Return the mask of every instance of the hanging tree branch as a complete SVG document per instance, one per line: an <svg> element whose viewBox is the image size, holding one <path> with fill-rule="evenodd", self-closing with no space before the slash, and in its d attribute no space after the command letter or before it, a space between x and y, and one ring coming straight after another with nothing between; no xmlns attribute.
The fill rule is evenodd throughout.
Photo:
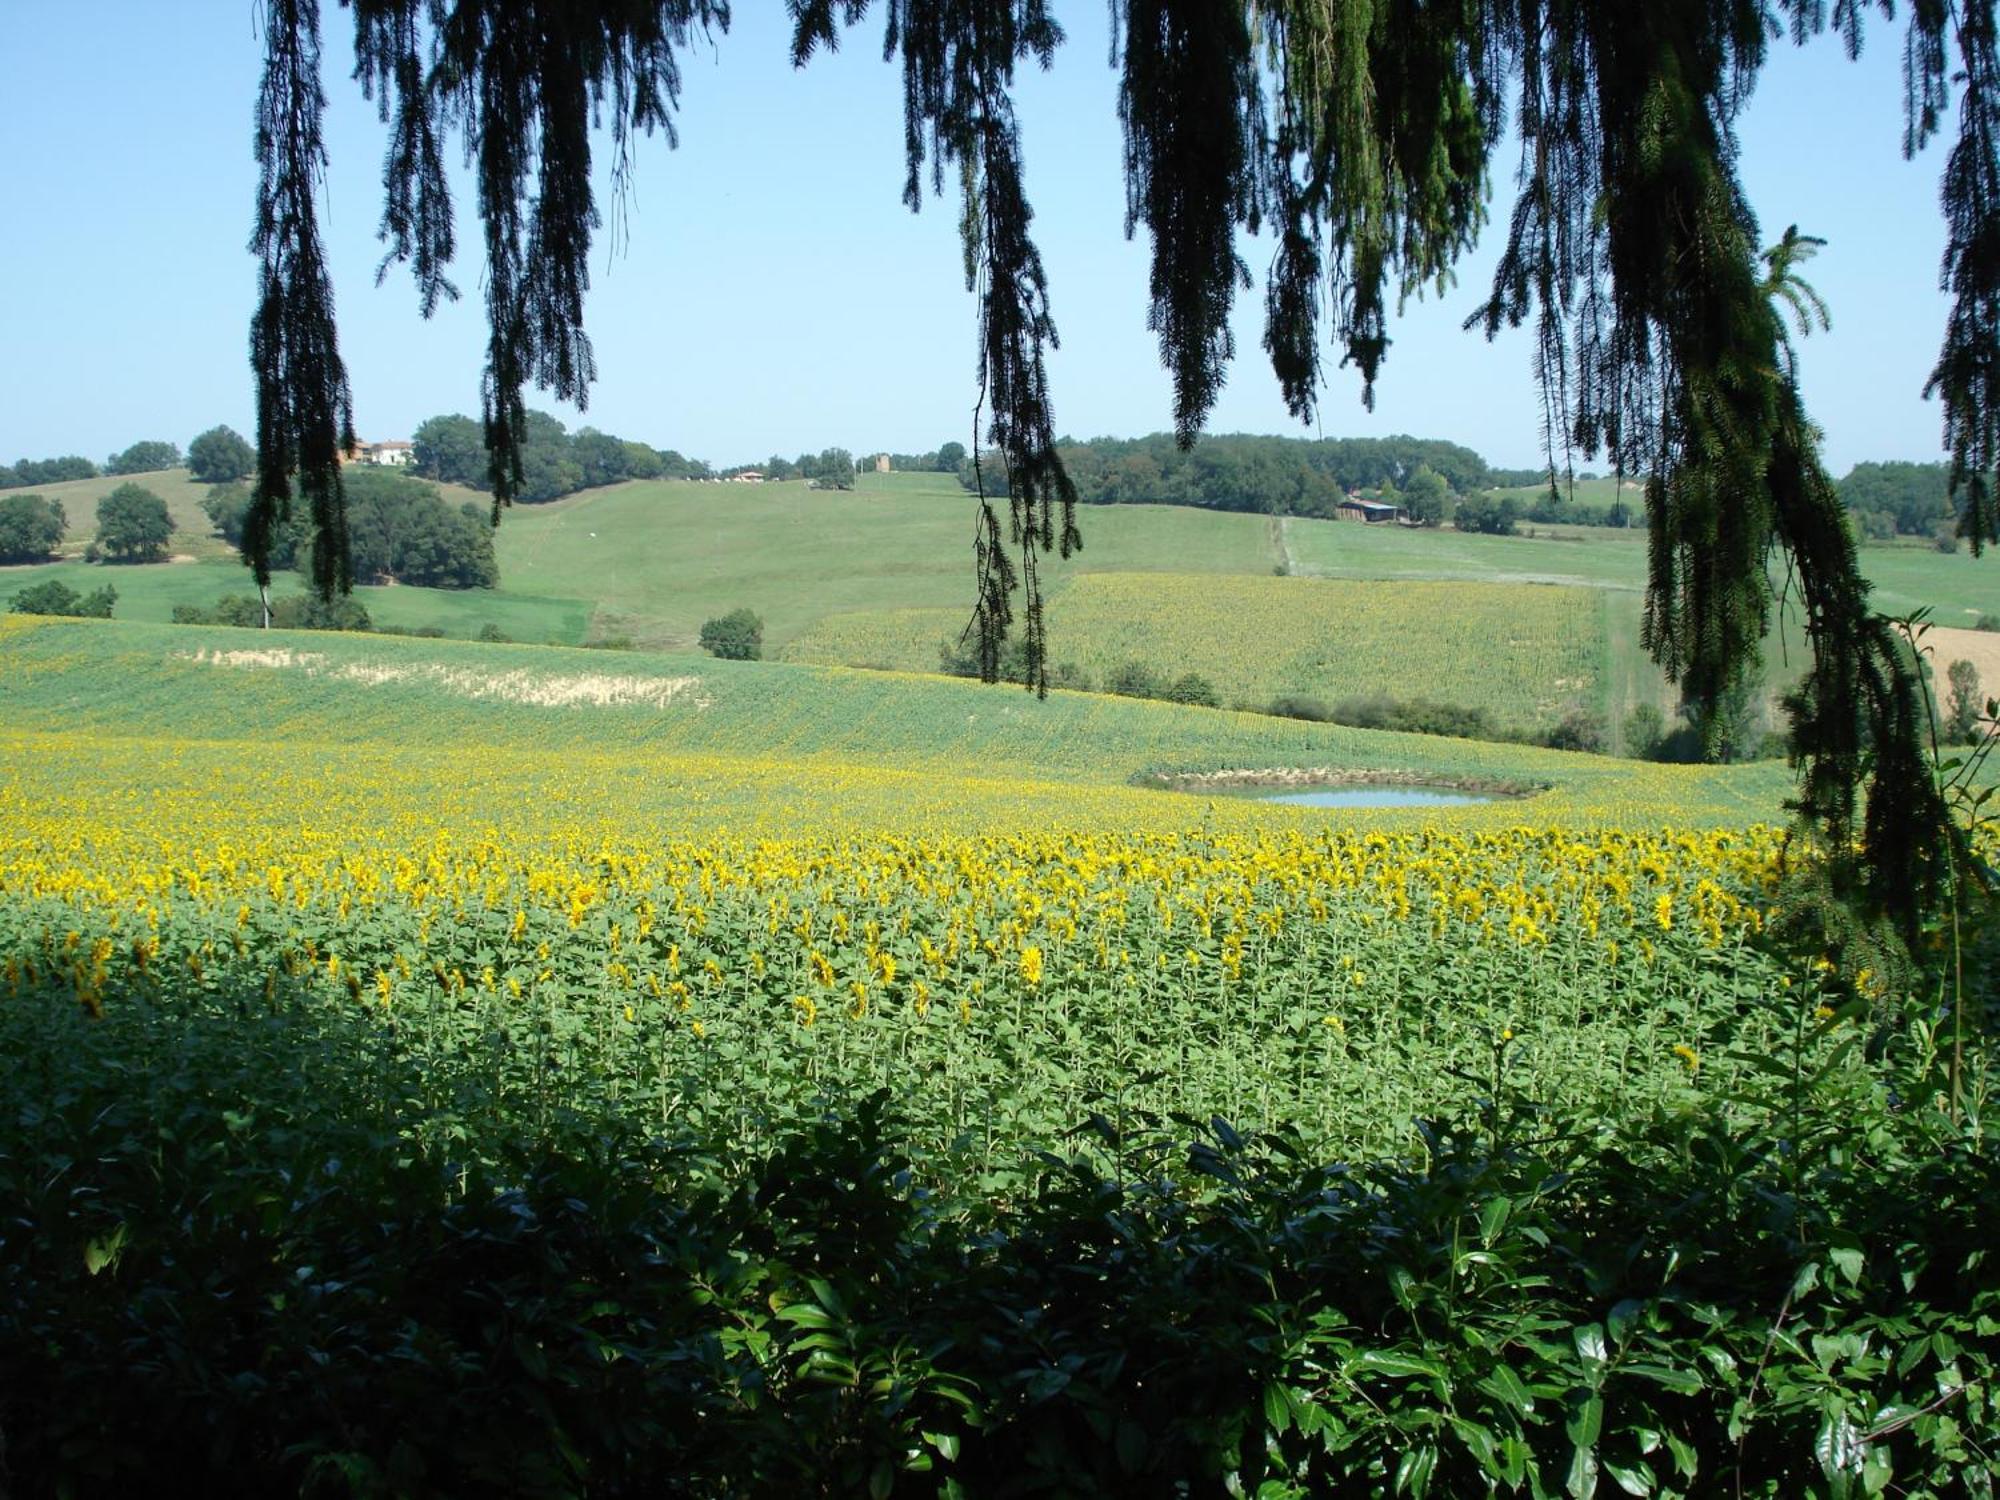
<svg viewBox="0 0 2000 1500"><path fill-rule="evenodd" d="M1713 710L1753 672L1773 601L1766 568L1782 552L1796 575L1816 661L1792 704L1801 814L1837 857L1866 841L1847 894L1911 928L1953 834L1923 771L1913 667L1876 616L1798 388L1786 312L1823 322L1825 309L1791 273L1814 243L1792 234L1766 255L1738 178L1733 124L1771 44L1786 29L1801 43L1831 28L1858 54L1867 0L1360 0L1112 0L1127 175L1127 232L1144 222L1152 242L1150 322L1173 382L1176 434L1191 443L1215 401L1234 351L1228 315L1246 275L1235 237L1270 216L1275 230L1263 340L1292 413L1310 419L1322 381L1321 326L1370 401L1389 346L1389 303L1443 284L1483 223L1491 156L1511 93L1522 147L1518 194L1489 299L1470 322L1492 333L1533 319L1551 468L1578 447L1644 479L1651 534L1645 642L1694 704ZM621 185L632 129L672 131L680 48L730 18L725 0L355 0L357 74L392 128L385 167L384 262L410 264L426 314L447 296L454 235L441 141L461 128L478 184L489 330L483 401L497 511L519 488L528 381L582 403L595 370L582 316L597 209L590 192L591 130L607 100ZM1058 342L1023 178L1013 70L1029 59L1047 68L1063 36L1042 0L886 0L885 60L902 59L908 205L959 178L967 281L977 300L978 387L1008 474L1009 526L982 493L975 523L982 674L995 677L1018 586L1024 589L1031 686L1046 690L1038 556L1077 547L1074 489L1058 455L1045 359ZM266 0L267 64L258 112L260 302L252 339L259 394L259 482L245 547L261 581L293 481L313 505L315 582L325 591L348 584L337 458L352 426L313 202L321 161L317 0ZM1942 275L1954 304L1929 391L1940 397L1962 532L1978 551L2000 526L2000 49L1995 0L1915 0L1904 41L1907 151L1943 128L1956 88L1958 134L1941 182L1948 236ZM798 65L866 17L871 0L788 0Z"/></svg>

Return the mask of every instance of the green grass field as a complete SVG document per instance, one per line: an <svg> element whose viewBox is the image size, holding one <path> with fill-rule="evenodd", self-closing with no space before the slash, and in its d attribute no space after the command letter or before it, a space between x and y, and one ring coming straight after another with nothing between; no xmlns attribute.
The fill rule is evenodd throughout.
<svg viewBox="0 0 2000 1500"><path fill-rule="evenodd" d="M1224 769L1376 771L1454 782L1536 784L1550 789L1532 800L1536 820L1737 824L1777 817L1789 779L1781 764L1718 768L1656 766L1517 746L1352 730L1256 715L1059 691L1042 702L1019 690L953 679L768 663L722 663L698 657L350 635L0 618L0 706L11 731L298 745L307 756L335 755L342 744L510 746L540 754L630 755L626 798L634 804L687 795L720 817L763 808L759 821L833 818L841 809L811 767L863 768L873 779L866 800L878 821L930 820L949 802L991 822L993 798L1006 805L1005 825L1059 816L1064 798L1116 799L1123 818L1152 822L1201 816L1306 818L1325 815L1129 787L1144 772ZM643 764L650 756L716 757L717 771L680 791L649 784ZM785 791L755 790L747 766L783 763ZM1467 809L1474 822L1517 822L1526 802ZM990 785L1071 788L1043 807L1040 792L1000 795Z"/></svg>
<svg viewBox="0 0 2000 1500"><path fill-rule="evenodd" d="M1192 670L1210 682L1223 702L1261 709L1282 695L1306 696L1328 704L1374 695L1483 705L1497 724L1527 728L1551 723L1573 708L1600 708L1603 611L1598 591L1529 585L1106 573L1072 577L1050 600L1047 616L1057 662L1079 666L1091 684L1102 686L1123 663L1141 662L1168 679ZM785 659L923 671L937 670L940 641L956 636L964 621L952 611L894 610L831 615L786 647ZM1413 619L1438 622L1432 629L1411 629Z"/></svg>
<svg viewBox="0 0 2000 1500"><path fill-rule="evenodd" d="M1634 704L1650 701L1670 713L1675 695L1638 643L1646 558L1644 533L1557 525L1509 538L1165 507L1084 507L1082 552L1045 564L1054 660L1075 663L1097 679L1128 656L1170 676L1189 670L1211 679L1229 702L1259 703L1285 692L1334 699L1370 692L1442 699L1462 692L1500 721L1545 726L1567 706L1597 707L1615 739ZM629 483L507 513L496 539L504 588L473 593L388 586L357 591L377 624L471 638L489 624L516 641L573 644L623 639L645 648L691 650L703 620L745 606L764 617L766 656L919 672L936 670L938 642L961 633L970 615L971 502L950 475L864 474L853 493L814 492L802 484ZM0 599L50 577L82 590L113 582L121 618L165 623L176 604L210 605L221 594L247 592L248 578L198 510L202 487L173 471L140 477L176 514L175 563L111 569L67 562L0 570ZM1908 544L1866 547L1862 560L1883 609L1901 614L1924 605L1946 625L2000 611L2000 576L1993 561ZM1517 595L1529 601L1587 589L1599 598L1591 618L1563 627L1570 666L1538 674L1518 661L1525 636L1486 621L1490 588L1558 585ZM102 479L46 487L72 514L66 551L80 559L97 498L118 481ZM1766 694L1773 702L1804 667L1796 629L1782 626L1766 647ZM1363 590L1366 608L1345 609L1339 584L1424 583L1424 589ZM1200 581L1233 574L1235 608ZM1608 497L1608 480L1580 483L1578 495L1594 504ZM1280 597L1305 601L1296 613L1268 610Z"/></svg>
<svg viewBox="0 0 2000 1500"><path fill-rule="evenodd" d="M506 589L595 601L594 631L654 647L692 647L703 621L741 605L763 616L768 654L828 614L887 607L971 609L972 501L951 477L940 475L865 475L853 493L813 491L802 482L744 485L684 482L633 482L507 513L496 544ZM1068 561L1051 560L1046 573L1052 583L1087 570L1269 573L1275 564L1263 519L1161 506L1089 512L1083 553Z"/></svg>

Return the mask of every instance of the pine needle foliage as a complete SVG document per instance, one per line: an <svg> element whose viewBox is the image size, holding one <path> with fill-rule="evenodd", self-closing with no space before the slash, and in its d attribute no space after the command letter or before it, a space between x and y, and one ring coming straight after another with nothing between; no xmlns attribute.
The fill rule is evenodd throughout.
<svg viewBox="0 0 2000 1500"><path fill-rule="evenodd" d="M1921 764L1920 705L1907 656L1875 617L1797 385L1793 334L1826 325L1828 311L1797 273L1818 242L1794 228L1767 251L1737 175L1735 121L1773 44L1834 34L1852 55L1888 0L1258 0L1111 0L1131 231L1151 238L1150 323L1173 381L1176 435L1195 441L1235 356L1228 320L1235 293L1251 284L1237 235L1272 226L1264 344L1292 413L1312 419L1333 350L1370 400L1390 347L1391 304L1445 284L1482 225L1508 111L1522 146L1502 260L1473 328L1533 325L1551 474L1578 449L1644 481L1652 538L1646 642L1695 705L1716 705L1754 672L1779 562L1794 581L1817 661L1794 704L1801 812L1826 850L1868 849L1853 887L1910 931L1952 835ZM596 372L582 314L599 211L590 189L593 128L607 122L621 186L635 132L673 135L681 51L729 26L727 0L350 0L359 76L387 124L382 265L409 264L424 313L457 293L445 274L457 246L442 151L460 133L478 181L489 335L483 401L497 515L520 485L527 383L581 403ZM1050 65L1064 37L1044 0L881 0L883 57L903 65L907 204L958 189L966 275L978 312L974 452L997 448L1006 471L1007 521L982 487L974 542L978 660L994 678L1022 596L1029 686L1047 690L1038 557L1079 547L1074 488L1058 456L1045 354L1059 343L1029 202L1012 91L1017 67ZM312 197L322 161L318 0L265 0L268 64L258 109L260 303L252 343L259 388L259 485L246 547L261 579L294 482L313 509L317 585L348 585L337 456L352 424ZM1928 390L1940 399L1961 533L1978 552L2000 529L2000 27L2000 0L1913 0L1904 36L1907 153L1956 122L1941 185L1948 240L1940 275L1955 300ZM878 8L869 0L788 0L800 67Z"/></svg>

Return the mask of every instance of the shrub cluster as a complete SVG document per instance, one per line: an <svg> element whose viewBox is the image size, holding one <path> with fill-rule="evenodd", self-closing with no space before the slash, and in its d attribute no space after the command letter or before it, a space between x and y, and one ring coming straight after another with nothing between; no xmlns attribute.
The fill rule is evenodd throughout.
<svg viewBox="0 0 2000 1500"><path fill-rule="evenodd" d="M1407 1159L1326 1164L1283 1134L1244 1139L1222 1121L1092 1121L1071 1144L999 1180L919 1168L886 1095L833 1109L753 1154L499 1098L477 1072L431 1077L390 1027L288 990L119 1006L92 1023L57 985L30 982L0 1016L7 1139L0 1149L0 1425L22 1493L143 1491L157 1474L225 1475L238 1493L455 1494L1344 1494L1975 1495L2000 1477L1993 1384L2000 1355L2000 1157L1988 1128L1932 1106L1933 1080L1891 1061L1878 1091L1798 1076L1774 1058L1769 1090L1620 1126L1539 1117L1500 1094L1477 1119L1420 1125Z"/></svg>
<svg viewBox="0 0 2000 1500"><path fill-rule="evenodd" d="M740 607L724 615L704 622L699 632L699 645L716 658L734 660L760 660L762 655L763 619L748 608Z"/></svg>
<svg viewBox="0 0 2000 1500"><path fill-rule="evenodd" d="M116 589L108 584L87 594L80 594L58 578L19 590L10 600L9 613L65 617L111 618L117 597Z"/></svg>
<svg viewBox="0 0 2000 1500"><path fill-rule="evenodd" d="M1483 708L1445 703L1420 698L1404 700L1383 693L1348 699L1330 705L1307 694L1285 694L1271 701L1264 711L1276 716L1361 728L1513 743L1531 743L1559 749L1603 752L1607 739L1601 717L1586 709L1571 710L1554 726L1534 734L1495 723Z"/></svg>
<svg viewBox="0 0 2000 1500"><path fill-rule="evenodd" d="M430 483L391 471L352 467L343 474L351 558L355 578L360 582L393 581L420 586L454 589L498 587L499 577L490 513L471 502L452 507ZM230 544L241 546L251 495L242 485L227 483L216 486L201 503L217 530ZM310 572L310 524L305 514L296 512L291 522L279 527L272 543L271 566Z"/></svg>
<svg viewBox="0 0 2000 1500"><path fill-rule="evenodd" d="M375 628L365 606L351 596L336 595L331 602L322 600L315 592L277 596L271 602L272 628L314 630L369 631ZM172 606L172 623L184 624L262 627L264 610L258 598L248 595L223 595L208 607L185 603ZM442 636L441 629L430 632Z"/></svg>
<svg viewBox="0 0 2000 1500"><path fill-rule="evenodd" d="M1084 669L1072 662L1051 663L1046 673L1050 687L1082 691L1100 690L1108 694L1214 708L1223 707L1220 693L1208 679L1192 670L1170 677L1142 661L1129 658L1108 670L1100 686ZM966 643L948 640L940 645L940 670L947 675L977 678L980 669L976 654ZM1008 642L1001 655L999 676L1002 681L1024 683L1028 680L1025 643L1017 639Z"/></svg>

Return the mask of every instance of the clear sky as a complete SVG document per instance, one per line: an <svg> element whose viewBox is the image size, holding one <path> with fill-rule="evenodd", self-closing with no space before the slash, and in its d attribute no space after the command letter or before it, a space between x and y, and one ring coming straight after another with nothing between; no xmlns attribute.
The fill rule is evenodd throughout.
<svg viewBox="0 0 2000 1500"><path fill-rule="evenodd" d="M560 415L722 464L823 448L917 451L971 438L974 309L962 282L952 203L904 209L899 73L881 61L879 13L801 73L789 67L785 15L775 0L741 0L731 32L686 57L680 148L643 140L621 243L601 237L588 316L601 374L587 416ZM0 0L0 461L78 451L97 460L139 438L187 439L218 421L249 434L253 418L246 342L255 271L246 249L256 182L249 121L261 62L255 0ZM1877 23L1863 60L1851 64L1830 37L1801 50L1780 43L1742 126L1743 172L1768 243L1793 222L1830 243L1805 272L1832 305L1835 329L1803 344L1805 390L1836 474L1860 459L1941 457L1939 409L1920 398L1947 312L1938 284L1940 142L1912 164L1901 159L1900 29ZM1024 77L1018 94L1031 199L1063 345L1051 364L1058 428L1074 436L1133 435L1171 426L1168 385L1145 325L1147 245L1123 238L1122 145L1102 0L1059 5L1070 38L1051 73ZM350 16L326 0L330 168L324 197L343 341L364 440L405 437L429 414L477 410L483 319L472 194L460 192L460 302L424 324L405 275L375 286L383 128L351 79ZM1513 193L1509 147L1488 233L1449 294L1411 307L1399 323L1371 415L1349 371L1334 375L1315 430L1326 437L1407 432L1462 441L1503 466L1539 463L1537 404L1525 332L1489 344L1459 327L1484 290ZM1261 289L1239 299L1238 362L1210 430L1296 432L1261 355ZM1243 255L1260 272L1270 251L1252 240Z"/></svg>

